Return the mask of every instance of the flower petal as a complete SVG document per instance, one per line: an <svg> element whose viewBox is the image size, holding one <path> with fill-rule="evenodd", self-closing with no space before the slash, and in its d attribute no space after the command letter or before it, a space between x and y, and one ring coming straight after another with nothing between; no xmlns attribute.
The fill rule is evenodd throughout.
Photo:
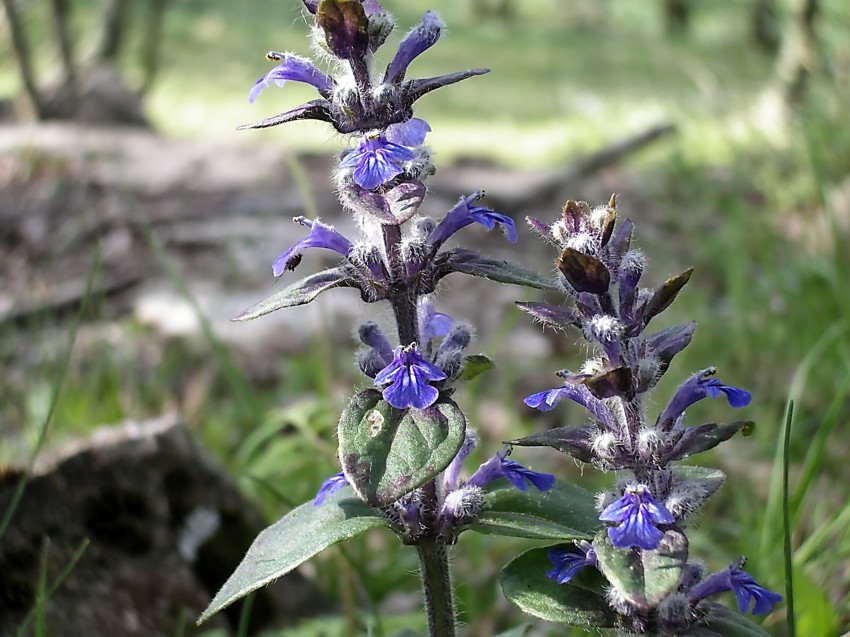
<svg viewBox="0 0 850 637"><path fill-rule="evenodd" d="M427 11L424 15L420 24L415 27L403 38L395 55L388 67L384 77L384 82L399 83L403 80L409 65L416 57L435 44L441 36L445 23L433 11Z"/></svg>
<svg viewBox="0 0 850 637"><path fill-rule="evenodd" d="M312 221L300 215L292 220L310 228L310 234L279 255L273 264L273 273L275 277L281 276L285 270L296 268L299 263L302 251L308 248L326 248L337 252L347 258L354 245L332 227L322 223L319 219Z"/></svg>
<svg viewBox="0 0 850 637"><path fill-rule="evenodd" d="M312 504L315 506L321 505L325 499L331 496L342 488L348 484L343 472L339 472L324 481L317 493Z"/></svg>
<svg viewBox="0 0 850 637"><path fill-rule="evenodd" d="M249 96L249 103L253 103L264 89L272 83L282 88L287 80L297 81L309 84L315 87L323 97L329 97L333 90L334 81L315 67L310 60L291 53L281 53L271 52L267 55L272 59L278 59L283 60L282 64L275 67L258 80L251 89Z"/></svg>

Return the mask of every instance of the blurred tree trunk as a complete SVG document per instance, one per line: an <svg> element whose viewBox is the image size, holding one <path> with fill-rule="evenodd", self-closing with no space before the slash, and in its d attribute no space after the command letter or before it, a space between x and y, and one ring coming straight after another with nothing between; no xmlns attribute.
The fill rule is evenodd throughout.
<svg viewBox="0 0 850 637"><path fill-rule="evenodd" d="M683 35L688 32L691 20L693 5L692 0L663 0L663 11L666 29L669 34L674 35Z"/></svg>
<svg viewBox="0 0 850 637"><path fill-rule="evenodd" d="M41 120L44 110L44 101L38 89L32 66L32 59L26 34L23 27L15 0L2 0L8 24L13 47L18 65L18 70L20 74L24 89L32 106L36 118Z"/></svg>
<svg viewBox="0 0 850 637"><path fill-rule="evenodd" d="M754 0L750 15L750 30L753 42L761 50L772 55L777 53L780 43L780 18L777 0Z"/></svg>
<svg viewBox="0 0 850 637"><path fill-rule="evenodd" d="M99 61L110 63L116 63L125 39L129 4L127 0L108 0L104 13L96 56Z"/></svg>
<svg viewBox="0 0 850 637"><path fill-rule="evenodd" d="M73 56L73 51L70 30L70 9L68 0L51 0L54 26L56 33L63 70L63 89L67 93L71 111L75 115L78 109L80 96L79 78Z"/></svg>
<svg viewBox="0 0 850 637"><path fill-rule="evenodd" d="M809 77L817 61L815 23L820 7L819 0L796 0L789 15L788 20L783 31L782 42L776 67L776 74L783 102L793 110L801 101L804 96Z"/></svg>
<svg viewBox="0 0 850 637"><path fill-rule="evenodd" d="M162 30L166 0L149 0L148 12L146 20L142 54L143 79L140 91L142 95L146 94L152 86L159 69L162 34Z"/></svg>

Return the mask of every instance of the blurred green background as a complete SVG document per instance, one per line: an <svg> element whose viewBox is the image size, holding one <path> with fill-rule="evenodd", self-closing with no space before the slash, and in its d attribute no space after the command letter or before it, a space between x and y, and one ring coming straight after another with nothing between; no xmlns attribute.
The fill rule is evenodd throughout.
<svg viewBox="0 0 850 637"><path fill-rule="evenodd" d="M411 76L427 76L478 66L494 71L423 98L416 112L433 126L429 138L444 172L454 160L479 158L514 169L566 167L579 158L661 122L675 124L676 134L627 157L604 182L622 180L632 194L620 213L636 221L638 242L650 257L646 285L693 264L697 272L667 317L668 324L696 318L700 325L692 346L675 361L655 399L659 409L684 375L717 364L725 381L750 389L755 398L743 417L757 421L756 431L700 458L699 463L722 466L731 477L693 532L692 549L717 569L746 554L750 570L762 584L784 593L777 463L785 403L792 397L797 404L792 441L792 505L799 636L838 636L850 623L850 509L848 502L850 389L850 117L850 7L845 0L821 0L813 17L811 49L801 53L789 43L807 32L796 16L803 2L745 0L670 2L643 0L437 0L387 3L403 31L427 8L438 10L449 25L446 38L411 66ZM249 361L238 360L209 332L202 344L167 338L149 361L136 356L150 334L130 316L108 316L128 341L74 355L46 441L52 446L101 424L179 409L271 521L313 495L323 479L335 471L335 417L358 378L351 356L326 347L321 325L305 354L273 362L279 383L254 383ZM212 139L225 143L258 139L297 151L332 155L342 140L316 122L300 122L260 133L234 129L313 98L312 88L293 84L267 90L253 106L245 101L251 84L270 67L262 56L269 48L309 54L306 23L296 0L226 2L183 0L164 4L158 69L143 102L154 130L171 139ZM357 581L356 597L345 618L323 620L285 635L354 635L366 625L380 635L421 620L407 615L376 624L375 608L390 607L394 594L418 592L415 555L379 533L322 554L308 569L333 599L340 599L339 582ZM43 315L36 323L0 325L0 354L19 380L0 380L4 441L0 461L20 464L33 452L58 377L67 320ZM523 395L552 385L551 370L576 366L584 353L575 334L562 337L552 360L504 359L513 326L527 319L511 308L493 308L505 316L502 329L478 348L496 359L497 368L458 396L474 422L498 419L512 437L557 424L556 415L537 416L520 407ZM501 566L528 543L466 536L455 551L458 595L469 635L487 635L521 620L501 598L495 579ZM39 76L61 76L48 3L18 2ZM142 8L131 3L132 16L117 67L131 89L144 82L146 41ZM0 94L19 117L29 117L6 21L0 46ZM610 481L551 453L526 451L517 458L594 488ZM74 1L70 25L81 58L101 13L101 4ZM719 402L693 407L688 421L725 421L739 417ZM785 635L782 607L764 623L774 635ZM500 431L484 435L482 458L498 448ZM801 68L807 80L799 86L788 79ZM97 321L98 302L86 318Z"/></svg>

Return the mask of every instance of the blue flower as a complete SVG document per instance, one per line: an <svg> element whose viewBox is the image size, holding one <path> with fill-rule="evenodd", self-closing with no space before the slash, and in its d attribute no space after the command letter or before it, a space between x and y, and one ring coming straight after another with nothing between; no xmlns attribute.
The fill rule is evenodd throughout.
<svg viewBox="0 0 850 637"><path fill-rule="evenodd" d="M475 447L477 443L477 439L475 434L471 428L467 427L463 444L455 457L444 471L442 480L444 493L447 494L453 491L457 488L458 480L463 462Z"/></svg>
<svg viewBox="0 0 850 637"><path fill-rule="evenodd" d="M580 570L587 566L597 566L597 560L595 552L591 543L582 540L567 548L562 545L551 548L547 554L548 559L554 564L554 568L548 571L545 575L559 584L564 584L571 580Z"/></svg>
<svg viewBox="0 0 850 637"><path fill-rule="evenodd" d="M730 406L737 409L748 405L751 400L751 394L743 389L726 385L714 378L710 378L718 371L715 367L710 367L693 375L680 386L658 419L656 425L664 431L669 431L688 407L706 397L715 398L720 397L721 393L725 395Z"/></svg>
<svg viewBox="0 0 850 637"><path fill-rule="evenodd" d="M425 409L431 405L438 399L439 391L428 383L434 381L444 380L448 377L440 368L422 358L415 344L405 347L397 347L393 354L393 361L376 375L375 380L376 384L380 385L389 384L383 391L383 398L397 409L405 409L412 406L418 409Z"/></svg>
<svg viewBox="0 0 850 637"><path fill-rule="evenodd" d="M543 411L550 411L564 398L568 398L585 407L597 420L601 424L610 431L614 431L616 427L616 420L610 409L601 401L591 394L587 387L581 384L567 384L561 387L532 394L524 399L524 403L528 406Z"/></svg>
<svg viewBox="0 0 850 637"><path fill-rule="evenodd" d="M783 600L782 596L759 585L751 575L741 569L743 558L725 570L709 576L692 588L689 594L690 599L695 602L712 595L733 590L736 596L739 610L742 614L749 612L753 614L764 614L770 612L774 605Z"/></svg>
<svg viewBox="0 0 850 637"><path fill-rule="evenodd" d="M362 138L357 148L346 155L340 163L340 168L354 168L353 179L362 189L371 190L388 182L403 172L402 164L415 159L415 154L410 149L395 143L389 142L382 133L368 134Z"/></svg>
<svg viewBox="0 0 850 637"><path fill-rule="evenodd" d="M414 59L437 42L441 35L445 25L438 15L428 10L424 15L420 24L415 27L403 38L395 55L388 67L383 82L398 84L403 80L409 65Z"/></svg>
<svg viewBox="0 0 850 637"><path fill-rule="evenodd" d="M279 277L287 270L294 270L300 262L302 250L309 248L324 248L333 250L346 257L350 254L353 244L332 227L321 223L319 219L312 221L300 215L292 220L309 228L311 233L277 257L273 264L273 272L275 277Z"/></svg>
<svg viewBox="0 0 850 637"><path fill-rule="evenodd" d="M527 489L527 481L540 491L546 491L554 485L556 479L553 475L535 472L524 467L515 461L507 459L509 451L507 450L496 454L493 458L482 464L466 483L466 486L476 486L481 487L498 478L504 477L515 487L524 493Z"/></svg>
<svg viewBox="0 0 850 637"><path fill-rule="evenodd" d="M475 222L482 224L490 231L498 224L501 225L510 242L517 242L517 234L514 222L511 218L484 207L472 205L485 195L483 191L479 191L469 196L461 197L459 203L446 214L428 238L428 244L439 246L447 239L462 228Z"/></svg>
<svg viewBox="0 0 850 637"><path fill-rule="evenodd" d="M664 535L656 526L662 524L673 524L675 520L671 513L660 503L655 500L648 489L642 485L627 487L623 496L612 503L598 516L601 521L617 524L617 526L608 528L608 535L614 547L621 549L636 547L646 550L655 550Z"/></svg>
<svg viewBox="0 0 850 637"><path fill-rule="evenodd" d="M403 123L393 124L387 127L384 132L387 141L402 146L413 148L423 144L428 132L431 132L431 127L426 121L419 118L413 118Z"/></svg>
<svg viewBox="0 0 850 637"><path fill-rule="evenodd" d="M324 481L314 498L313 505L318 506L322 504L326 498L330 497L349 483L342 472L339 472Z"/></svg>
<svg viewBox="0 0 850 637"><path fill-rule="evenodd" d="M454 325L454 321L451 316L436 311L432 300L428 297L422 297L419 302L417 309L420 341L425 344L433 338L446 336Z"/></svg>
<svg viewBox="0 0 850 637"><path fill-rule="evenodd" d="M299 81L314 86L323 97L330 97L334 87L334 81L318 69L306 58L290 53L268 52L267 57L272 60L282 60L283 63L275 67L258 80L251 89L249 96L249 103L253 103L264 89L272 83L280 87L284 86L287 80Z"/></svg>

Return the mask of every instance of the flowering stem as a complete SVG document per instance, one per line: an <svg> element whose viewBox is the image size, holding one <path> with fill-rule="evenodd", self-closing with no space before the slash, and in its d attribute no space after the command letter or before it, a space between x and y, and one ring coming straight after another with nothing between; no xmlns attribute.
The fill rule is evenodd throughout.
<svg viewBox="0 0 850 637"><path fill-rule="evenodd" d="M383 225L382 227L385 249L390 266L390 273L392 289L390 300L396 320L399 340L399 344L405 346L419 341L418 334L418 323L416 307L416 295L407 288L405 281L405 265L401 257L400 247L402 238L400 225Z"/></svg>
<svg viewBox="0 0 850 637"><path fill-rule="evenodd" d="M452 637L456 636L455 627L455 614L453 594L448 563L447 549L445 545L432 541L417 544L417 549L420 561L422 582L425 594L426 611L428 619L430 637Z"/></svg>

